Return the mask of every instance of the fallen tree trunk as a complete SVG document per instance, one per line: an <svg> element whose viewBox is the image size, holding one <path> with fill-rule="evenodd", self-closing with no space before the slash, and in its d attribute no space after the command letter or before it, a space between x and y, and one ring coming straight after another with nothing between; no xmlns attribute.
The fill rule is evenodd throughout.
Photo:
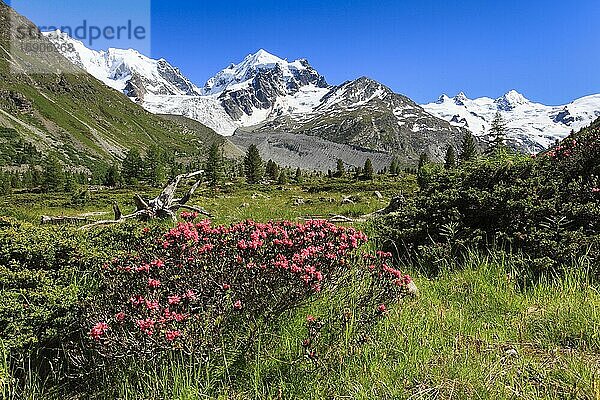
<svg viewBox="0 0 600 400"><path fill-rule="evenodd" d="M48 216L42 215L40 221L41 225L56 225L77 224L91 221L87 218L83 217L58 216Z"/></svg>
<svg viewBox="0 0 600 400"><path fill-rule="evenodd" d="M131 214L123 215L117 203L113 203L114 219L108 220L97 221L81 227L81 229L88 229L93 227L121 223L131 219L136 219L146 221L153 219L166 219L177 220L177 211L183 209L195 212L209 217L213 217L210 213L201 207L188 205L187 204L196 190L202 182L202 180L197 180L181 199L175 199L177 188L181 181L193 178L203 174L204 171L198 171L179 175L169 181L167 185L163 190L155 199L145 200L139 195L135 194L133 199L136 206L136 211Z"/></svg>

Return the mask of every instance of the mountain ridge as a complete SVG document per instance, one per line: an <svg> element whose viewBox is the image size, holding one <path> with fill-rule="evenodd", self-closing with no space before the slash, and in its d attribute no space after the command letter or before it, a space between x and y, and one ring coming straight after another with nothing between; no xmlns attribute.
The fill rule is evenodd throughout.
<svg viewBox="0 0 600 400"><path fill-rule="evenodd" d="M507 124L507 140L515 147L527 152L534 153L548 148L565 137L573 130L578 130L588 125L600 116L600 94L586 96L576 99L566 105L547 105L531 101L516 90L511 90L498 98L482 97L471 99L461 92L452 98L444 94L439 97L437 101L423 105L427 111L448 121L453 125L469 129L477 136L485 140L488 136L492 121L498 111Z"/></svg>
<svg viewBox="0 0 600 400"><path fill-rule="evenodd" d="M260 48L256 53L250 54L237 64L233 63L209 78L200 90L194 83L191 91L175 94L144 90L144 83L129 82L134 87L124 92L130 96L141 92L144 96L138 99L145 108L154 113L166 113L183 115L204 123L219 133L228 136L232 135L237 129L256 130L266 125L271 129L276 126L281 128L302 123L327 107L322 100L331 98L334 90L354 81L345 82L340 85L331 85L303 58L290 62ZM549 147L552 143L565 137L570 131L582 128L600 114L600 95L585 96L566 105L550 106L530 101L516 90L510 90L498 98L482 97L470 100L463 91L452 98L444 94L435 102L419 105L428 113L449 123L454 127L468 129L483 142L490 141L489 129L496 112L500 112L508 123L508 141L511 146L525 152L537 152ZM176 69L182 80L190 81L175 67L170 67ZM362 77L355 80L359 82L368 78Z"/></svg>
<svg viewBox="0 0 600 400"><path fill-rule="evenodd" d="M163 149L175 152L182 156L196 154L215 141L225 140L207 127L193 129L162 118L147 111L127 98L124 94L116 91L75 65L57 51L50 51L53 47L48 39L43 36L35 39L37 44L48 51L30 51L19 45L22 41L11 28L11 22L37 30L33 23L0 1L0 126L14 136L32 145L42 153L55 152L66 165L90 171L122 159L130 148L137 148L142 151L158 143Z"/></svg>
<svg viewBox="0 0 600 400"><path fill-rule="evenodd" d="M375 151L385 151L407 163L414 164L423 151L435 160L441 160L448 145L458 147L466 131L428 113L417 104L405 96L394 93L391 89L367 77L361 77L337 86L331 85L303 58L290 62L261 49L255 53L247 55L240 63L231 64L207 80L201 90L202 94L192 93L163 94L153 90L146 90L146 96L136 99L148 110L155 113L181 115L200 121L223 135L233 135L236 131L262 133L302 134L312 137L319 137L333 143L357 146ZM154 71L149 67L144 70Z"/></svg>

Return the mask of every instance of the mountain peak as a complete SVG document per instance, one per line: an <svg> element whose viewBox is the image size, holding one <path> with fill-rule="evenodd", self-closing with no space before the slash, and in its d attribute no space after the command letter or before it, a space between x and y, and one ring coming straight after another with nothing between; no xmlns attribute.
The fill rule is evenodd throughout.
<svg viewBox="0 0 600 400"><path fill-rule="evenodd" d="M465 101L469 100L465 93L462 91L456 95L453 99L454 103L458 105L464 105Z"/></svg>
<svg viewBox="0 0 600 400"><path fill-rule="evenodd" d="M277 64L283 64L288 61L274 55L263 49L259 49L258 51L245 57L245 58L240 65L241 66L253 67L266 66L264 67L273 66ZM233 68L237 65L232 64Z"/></svg>
<svg viewBox="0 0 600 400"><path fill-rule="evenodd" d="M265 76L270 73L272 79L280 79L286 88L297 89L298 87L310 84L314 84L319 87L326 87L327 85L325 81L310 65L307 60L303 58L290 62L270 53L264 49L260 49L256 52L248 55L238 64L232 64L218 73L207 81L203 90L203 95L214 95L219 94L229 89L239 89L238 85L245 85L261 75Z"/></svg>
<svg viewBox="0 0 600 400"><path fill-rule="evenodd" d="M171 65L164 59L154 60L134 49L126 49L110 48L105 51L98 51L88 48L80 41L71 37L66 33L57 30L43 33L69 61L86 71L109 86L133 98L142 99L146 94L159 95L200 95L200 90L190 80L183 75L179 69Z"/></svg>
<svg viewBox="0 0 600 400"><path fill-rule="evenodd" d="M442 104L451 99L449 97L447 94L443 93L443 94L439 96L435 103L438 104Z"/></svg>
<svg viewBox="0 0 600 400"><path fill-rule="evenodd" d="M500 110L507 110L505 111L511 110L520 105L529 103L529 100L520 93L515 90L510 90L502 96L494 101Z"/></svg>

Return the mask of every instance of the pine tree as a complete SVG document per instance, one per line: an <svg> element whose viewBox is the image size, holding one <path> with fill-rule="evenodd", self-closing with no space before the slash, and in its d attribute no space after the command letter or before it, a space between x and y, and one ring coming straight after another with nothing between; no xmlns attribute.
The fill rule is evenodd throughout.
<svg viewBox="0 0 600 400"><path fill-rule="evenodd" d="M18 172L14 172L14 173L8 175L10 182L11 189L23 188L22 187L22 183L20 174Z"/></svg>
<svg viewBox="0 0 600 400"><path fill-rule="evenodd" d="M123 162L122 169L122 176L124 180L127 184L133 185L137 184L142 177L143 168L143 162L139 152L137 149L130 149L125 158Z"/></svg>
<svg viewBox="0 0 600 400"><path fill-rule="evenodd" d="M9 175L1 170L0 171L0 195L6 195L11 193L12 191L12 187Z"/></svg>
<svg viewBox="0 0 600 400"><path fill-rule="evenodd" d="M449 170L455 168L456 166L456 154L454 148L451 146L449 146L446 153L445 158L445 162L444 167Z"/></svg>
<svg viewBox="0 0 600 400"><path fill-rule="evenodd" d="M367 160L365 162L363 170L364 170L364 175L363 173L364 178L368 180L372 180L374 177L374 171L371 159L369 158L367 158Z"/></svg>
<svg viewBox="0 0 600 400"><path fill-rule="evenodd" d="M398 162L396 158L394 158L391 163L389 170L390 175L398 175L400 171L400 167Z"/></svg>
<svg viewBox="0 0 600 400"><path fill-rule="evenodd" d="M338 159L336 164L336 168L335 177L340 178L344 177L346 172L345 169L344 163L342 159Z"/></svg>
<svg viewBox="0 0 600 400"><path fill-rule="evenodd" d="M42 187L45 192L56 192L64 190L65 186L66 177L62 165L59 160L55 154L49 154L43 161Z"/></svg>
<svg viewBox="0 0 600 400"><path fill-rule="evenodd" d="M119 170L117 166L113 164L107 170L104 176L103 183L103 185L110 187L115 187L120 186L122 178L121 177ZM80 184L81 183L81 179L79 179Z"/></svg>
<svg viewBox="0 0 600 400"><path fill-rule="evenodd" d="M278 184L281 185L286 185L288 182L288 175L286 170L284 169L279 172L278 180Z"/></svg>
<svg viewBox="0 0 600 400"><path fill-rule="evenodd" d="M428 155L426 153L422 153L420 156L418 166L418 170L421 170L424 166L430 162Z"/></svg>
<svg viewBox="0 0 600 400"><path fill-rule="evenodd" d="M73 193L77 190L78 186L75 175L71 173L65 173L65 178L64 191L68 193Z"/></svg>
<svg viewBox="0 0 600 400"><path fill-rule="evenodd" d="M153 186L159 186L163 184L166 179L166 173L165 160L164 155L160 147L156 145L152 145L148 150L145 157L143 164L145 167L145 174L144 178Z"/></svg>
<svg viewBox="0 0 600 400"><path fill-rule="evenodd" d="M256 145L252 144L249 148L244 159L244 170L247 182L251 184L259 183L262 179L264 175L263 161L261 157L258 149Z"/></svg>
<svg viewBox="0 0 600 400"><path fill-rule="evenodd" d="M303 177L301 169L298 167L296 170L295 175L295 179L296 183L302 183L303 179Z"/></svg>
<svg viewBox="0 0 600 400"><path fill-rule="evenodd" d="M464 137L462 143L461 147L460 158L461 162L465 162L473 160L477 157L477 151L474 138L471 132L467 132Z"/></svg>
<svg viewBox="0 0 600 400"><path fill-rule="evenodd" d="M503 118L499 111L497 112L491 124L490 133L493 137L490 143L488 154L494 154L499 152L505 149L506 133L506 123Z"/></svg>
<svg viewBox="0 0 600 400"><path fill-rule="evenodd" d="M271 180L273 181L277 181L279 174L279 168L277 164L272 160L269 160L266 165L265 172L266 176Z"/></svg>
<svg viewBox="0 0 600 400"><path fill-rule="evenodd" d="M205 168L206 177L208 181L211 186L216 186L222 181L223 177L224 161L222 156L222 152L221 148L219 144L215 142L210 146L209 153Z"/></svg>

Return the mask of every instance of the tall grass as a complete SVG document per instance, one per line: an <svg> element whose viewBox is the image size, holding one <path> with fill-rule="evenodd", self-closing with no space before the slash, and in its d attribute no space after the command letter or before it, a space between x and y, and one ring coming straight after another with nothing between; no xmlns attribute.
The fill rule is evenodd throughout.
<svg viewBox="0 0 600 400"><path fill-rule="evenodd" d="M365 330L353 313L352 295L336 297L326 294L310 305L290 312L277 325L263 328L253 349L245 349L244 354L225 354L194 367L182 357L174 357L156 368L133 364L128 370L118 371L104 385L104 391L95 394L97 398L140 399L298 399L344 398L361 399L386 398L413 399L463 398L498 399L597 399L600 393L600 293L587 271L586 261L582 260L562 278L543 280L526 288L521 288L511 267L511 256L500 254L483 255L472 252L461 269L443 272L436 280L415 276L421 295L417 298L407 298L390 307L391 311L373 326ZM324 325L317 346L317 360L309 360L301 344L307 333L306 314L315 315ZM332 328L346 312L351 318L340 332Z"/></svg>

